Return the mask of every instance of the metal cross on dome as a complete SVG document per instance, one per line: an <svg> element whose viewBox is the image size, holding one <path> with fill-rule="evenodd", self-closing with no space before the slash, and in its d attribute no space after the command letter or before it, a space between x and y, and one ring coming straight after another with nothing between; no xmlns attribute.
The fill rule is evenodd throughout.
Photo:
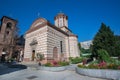
<svg viewBox="0 0 120 80"><path fill-rule="evenodd" d="M37 16L40 17L40 12L38 12Z"/></svg>

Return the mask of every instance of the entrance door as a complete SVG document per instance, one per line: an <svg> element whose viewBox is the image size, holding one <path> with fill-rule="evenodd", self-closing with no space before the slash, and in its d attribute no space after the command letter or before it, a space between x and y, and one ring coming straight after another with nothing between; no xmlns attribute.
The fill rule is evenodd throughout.
<svg viewBox="0 0 120 80"><path fill-rule="evenodd" d="M35 57L35 50L33 50L32 53L32 61L34 61Z"/></svg>
<svg viewBox="0 0 120 80"><path fill-rule="evenodd" d="M53 58L54 60L58 60L58 52L57 47L54 47L53 50Z"/></svg>

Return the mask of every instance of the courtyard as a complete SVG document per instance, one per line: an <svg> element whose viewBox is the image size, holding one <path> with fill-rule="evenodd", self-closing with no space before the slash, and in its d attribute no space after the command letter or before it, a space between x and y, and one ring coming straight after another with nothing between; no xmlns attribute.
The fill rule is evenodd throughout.
<svg viewBox="0 0 120 80"><path fill-rule="evenodd" d="M75 71L75 65L71 65L67 67L67 70L63 71L56 72L46 71L41 69L40 66L39 66L36 64L26 64L27 68L28 69L20 69L22 70L18 69L18 71L16 68L12 69L11 68L11 72L3 74L0 75L0 80L107 80L105 79L95 78L82 75L77 74ZM10 67L9 69L7 68L2 68L0 69L5 69L9 71L10 71ZM0 71L4 71L6 70L2 70Z"/></svg>

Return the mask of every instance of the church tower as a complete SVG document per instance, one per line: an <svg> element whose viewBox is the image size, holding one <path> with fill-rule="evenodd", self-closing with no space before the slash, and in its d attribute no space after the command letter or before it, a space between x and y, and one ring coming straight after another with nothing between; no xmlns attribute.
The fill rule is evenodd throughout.
<svg viewBox="0 0 120 80"><path fill-rule="evenodd" d="M8 17L4 16L3 16L1 24L2 24L1 27L0 33L1 31L0 36L1 34L0 40L2 41L8 43L6 44L10 44L12 38L13 38L16 27L16 25L17 21ZM7 41L8 42L6 42L6 41Z"/></svg>
<svg viewBox="0 0 120 80"><path fill-rule="evenodd" d="M59 27L59 28L64 26L67 27L68 27L68 17L63 13L58 13L57 16L54 17L55 22L55 26Z"/></svg>
<svg viewBox="0 0 120 80"><path fill-rule="evenodd" d="M4 16L3 16L1 20L0 33L0 56L3 51L10 53L8 54L12 54L12 49L14 46L14 39L16 27L17 21L8 17Z"/></svg>

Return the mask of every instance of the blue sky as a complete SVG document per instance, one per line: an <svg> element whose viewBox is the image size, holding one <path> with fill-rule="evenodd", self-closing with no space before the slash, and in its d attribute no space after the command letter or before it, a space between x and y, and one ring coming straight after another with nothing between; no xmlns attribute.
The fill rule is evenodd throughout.
<svg viewBox="0 0 120 80"><path fill-rule="evenodd" d="M115 35L120 35L120 0L0 0L0 18L2 18L2 16L8 16L18 20L18 25L20 30L19 34L24 34L30 27L31 24L32 26L33 21L37 19L38 17L38 12L40 15L40 17L43 17L50 21L53 25L54 23L54 16L61 11L67 15L68 17L68 22L69 26L68 26L73 32L74 33L78 35L78 38L79 42L90 40L92 40L94 36L97 32L102 22L104 23L111 28Z"/></svg>

